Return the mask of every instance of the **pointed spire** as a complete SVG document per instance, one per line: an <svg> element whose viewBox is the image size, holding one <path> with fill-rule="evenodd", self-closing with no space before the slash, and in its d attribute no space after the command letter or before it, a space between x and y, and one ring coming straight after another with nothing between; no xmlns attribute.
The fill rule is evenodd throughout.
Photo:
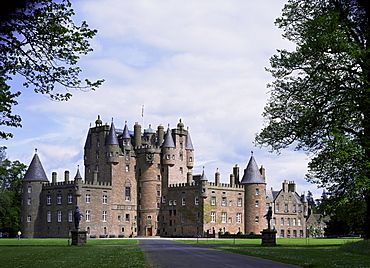
<svg viewBox="0 0 370 268"><path fill-rule="evenodd" d="M239 183L242 184L258 183L262 183L266 184L259 170L259 169L252 152L249 162L245 170L244 169L244 174L241 182Z"/></svg>
<svg viewBox="0 0 370 268"><path fill-rule="evenodd" d="M106 145L118 145L119 143L118 144L118 139L116 134L115 127L113 121L112 121L109 133L106 140Z"/></svg>
<svg viewBox="0 0 370 268"><path fill-rule="evenodd" d="M79 170L79 164L77 167L77 170L74 180L81 179L82 181L82 177Z"/></svg>
<svg viewBox="0 0 370 268"><path fill-rule="evenodd" d="M205 170L204 172L205 167L203 165L203 170L202 175L200 179L200 181L208 181L208 179L205 174Z"/></svg>
<svg viewBox="0 0 370 268"><path fill-rule="evenodd" d="M194 150L193 144L190 136L189 128L187 129L186 144L186 148L184 149L189 150Z"/></svg>
<svg viewBox="0 0 370 268"><path fill-rule="evenodd" d="M89 128L89 129L85 143L85 144L84 148L86 149L90 149L92 145L91 134L91 128Z"/></svg>
<svg viewBox="0 0 370 268"><path fill-rule="evenodd" d="M41 162L37 153L37 149L35 149L35 153L33 158L28 168L24 178L23 181L45 182L49 182Z"/></svg>
<svg viewBox="0 0 370 268"><path fill-rule="evenodd" d="M125 121L125 124L122 136L123 139L129 139L131 138L129 132L127 124L127 121Z"/></svg>
<svg viewBox="0 0 370 268"><path fill-rule="evenodd" d="M168 125L167 133L166 131L165 138L163 144L163 148L175 148L175 147L171 131Z"/></svg>

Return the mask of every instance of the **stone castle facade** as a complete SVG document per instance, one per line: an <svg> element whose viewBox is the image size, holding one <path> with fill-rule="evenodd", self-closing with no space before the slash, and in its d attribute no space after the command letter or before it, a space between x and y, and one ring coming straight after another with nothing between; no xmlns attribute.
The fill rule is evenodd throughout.
<svg viewBox="0 0 370 268"><path fill-rule="evenodd" d="M72 181L68 170L64 173L64 181L57 181L57 174L53 171L51 183L47 177L36 151L22 184L21 230L24 237L67 237L74 228L73 211L77 205L84 216L79 226L88 232L89 237L170 236L204 236L211 235L220 231L234 233L259 233L268 226L264 217L270 205L273 209L272 227L276 229L278 237L306 237L306 220L309 216L306 196L296 193L296 183L283 181L280 191L267 190L264 166L259 168L253 154L242 174L238 165L234 166L228 183L221 183L220 174L217 170L213 181L208 180L204 172L198 175L193 174L194 160L194 148L189 132L180 120L176 128L165 130L161 125L155 130L150 127L142 131L141 127L137 122L130 132L126 123L123 129L116 129L113 123L104 125L98 116L94 126L89 129L84 148L84 180L78 170Z"/></svg>

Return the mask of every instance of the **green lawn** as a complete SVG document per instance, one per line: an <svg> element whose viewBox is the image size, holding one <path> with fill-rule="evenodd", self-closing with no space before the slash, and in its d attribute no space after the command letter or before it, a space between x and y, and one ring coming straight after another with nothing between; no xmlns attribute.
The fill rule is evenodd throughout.
<svg viewBox="0 0 370 268"><path fill-rule="evenodd" d="M364 267L370 267L370 256L357 254L342 250L340 246L284 246L272 247L250 246L243 246L233 247L215 247L215 249L224 250L240 254L262 258L290 264L298 265L304 267L326 268L335 267L351 268Z"/></svg>
<svg viewBox="0 0 370 268"><path fill-rule="evenodd" d="M16 239L0 239L0 245L1 267L69 267L140 267L145 267L146 263L144 255L140 248L127 246L120 247L100 246L98 245L129 245L138 244L137 240L131 239L89 239L86 246L68 246L68 239L22 239L19 241Z"/></svg>

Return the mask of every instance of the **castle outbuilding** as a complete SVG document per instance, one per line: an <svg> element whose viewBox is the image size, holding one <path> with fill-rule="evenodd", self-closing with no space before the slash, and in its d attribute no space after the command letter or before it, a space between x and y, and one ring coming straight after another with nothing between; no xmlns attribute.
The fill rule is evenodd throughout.
<svg viewBox="0 0 370 268"><path fill-rule="evenodd" d="M84 148L84 179L78 169L72 181L69 171L65 171L64 181L58 181L57 174L53 171L51 182L47 177L36 151L22 183L21 229L23 237L67 237L74 228L73 219L73 211L77 204L83 216L79 226L86 231L90 237L181 236L206 236L217 232L244 233L259 233L268 226L264 216L269 206L273 207L272 227L277 230L278 237L306 237L306 220L308 216L307 200L296 192L296 184L292 182L283 182L281 191L265 190L267 185L264 166L259 167L252 153L240 181L240 172L238 164L234 166L228 183L222 183L220 173L216 170L213 181L209 181L203 169L203 174L193 174L195 152L189 131L180 120L176 128L165 130L161 124L154 130L151 125L142 131L141 124L135 123L131 132L125 122L123 129L116 128L113 122L104 124L99 116L94 126L89 128Z"/></svg>

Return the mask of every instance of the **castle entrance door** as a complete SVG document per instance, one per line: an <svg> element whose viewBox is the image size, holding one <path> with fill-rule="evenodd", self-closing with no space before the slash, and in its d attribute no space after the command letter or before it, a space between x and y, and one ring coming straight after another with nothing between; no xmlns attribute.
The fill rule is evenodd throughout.
<svg viewBox="0 0 370 268"><path fill-rule="evenodd" d="M152 236L152 228L150 227L151 228L147 228L147 231L146 236Z"/></svg>

